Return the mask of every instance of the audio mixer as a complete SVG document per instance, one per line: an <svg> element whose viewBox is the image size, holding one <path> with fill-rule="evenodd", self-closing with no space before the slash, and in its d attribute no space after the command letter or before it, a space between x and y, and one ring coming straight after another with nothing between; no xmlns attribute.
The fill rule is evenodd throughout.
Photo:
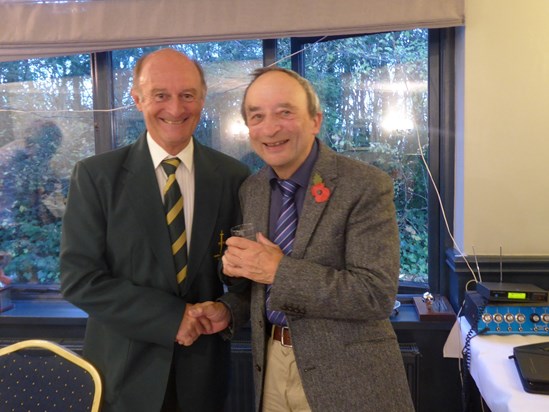
<svg viewBox="0 0 549 412"><path fill-rule="evenodd" d="M543 302L519 303L509 302L498 302L490 301L482 296L478 292L466 291L465 296L463 314L477 334L496 334L500 335L511 334L536 335L549 335L549 302Z"/></svg>

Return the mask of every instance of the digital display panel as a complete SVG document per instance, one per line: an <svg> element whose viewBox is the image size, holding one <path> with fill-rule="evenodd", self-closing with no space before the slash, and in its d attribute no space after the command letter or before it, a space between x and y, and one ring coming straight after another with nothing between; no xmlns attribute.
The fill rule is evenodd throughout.
<svg viewBox="0 0 549 412"><path fill-rule="evenodd" d="M507 297L510 299L518 299L522 300L526 299L526 293L522 292L508 292L508 293Z"/></svg>

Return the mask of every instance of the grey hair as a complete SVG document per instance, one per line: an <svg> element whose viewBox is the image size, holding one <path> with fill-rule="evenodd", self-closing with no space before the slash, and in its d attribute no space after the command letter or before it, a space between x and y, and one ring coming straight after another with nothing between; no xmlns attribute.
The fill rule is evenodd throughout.
<svg viewBox="0 0 549 412"><path fill-rule="evenodd" d="M252 79L245 90L241 106L241 114L246 124L247 122L245 108L245 103L248 91L251 85L261 76L266 73L273 72L279 72L284 73L293 78L297 81L306 93L307 105L308 112L311 118L315 117L317 114L321 113L321 109L319 97L310 82L294 71L276 66L265 67L256 69L252 74Z"/></svg>

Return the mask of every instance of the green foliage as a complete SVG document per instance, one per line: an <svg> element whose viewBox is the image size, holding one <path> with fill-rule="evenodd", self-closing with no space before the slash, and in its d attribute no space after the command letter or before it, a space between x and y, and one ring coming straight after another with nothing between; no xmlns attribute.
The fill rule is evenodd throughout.
<svg viewBox="0 0 549 412"><path fill-rule="evenodd" d="M427 58L427 30L414 30L332 40L316 44L305 51L306 75L317 91L323 106L324 118L321 138L335 150L354 158L374 164L387 172L394 180L396 209L401 241L401 279L426 283L428 279L428 181L420 154L428 151L427 119L428 108L427 81L428 77ZM400 109L396 121L404 117L411 118L412 128L383 128L384 120L391 116L396 109Z"/></svg>
<svg viewBox="0 0 549 412"><path fill-rule="evenodd" d="M92 108L91 76L89 54L64 57L32 59L0 64L0 106L4 109L15 109L14 113L7 111L0 113L1 128L0 133L0 250L8 252L12 257L4 271L16 282L47 284L59 282L59 248L61 228L61 216L68 187L68 177L75 162L79 159L94 154L93 114L83 112Z"/></svg>
<svg viewBox="0 0 549 412"><path fill-rule="evenodd" d="M420 154L428 150L427 30L414 30L321 41L304 51L305 75L317 90L323 107L324 119L320 138L338 152L374 164L387 172L394 179L395 203L401 239L401 279L427 283L428 241L428 180ZM13 257L5 271L19 282L50 283L58 282L59 273L58 260L61 223L60 215L53 215L45 202L55 194L62 199L66 195L68 175L76 160L94 153L93 116L73 117L66 115L57 118L59 126L70 131L70 141L63 143L69 147L57 160L41 159L39 155L25 159L27 179L14 178L21 174L20 166L24 151L15 153L13 162L0 165L0 250L7 250ZM13 107L16 100L26 101L25 92L43 99L35 109L52 110L69 107L75 110L92 108L92 96L90 76L90 61L87 55L39 59L0 64L0 103L3 108ZM261 41L240 41L190 44L173 46L204 64L207 78L234 79L233 72L251 72L258 64L262 55ZM114 103L116 107L133 105L130 93L132 68L139 57L160 47L148 47L113 52L115 90ZM221 135L219 118L225 108L207 102L196 136L200 141L215 148L219 143L213 136ZM134 142L144 126L141 115L135 109L116 113L117 129L122 123L124 133L117 133L116 147ZM384 119L397 106L414 124L413 129L383 129ZM225 103L238 108L245 84L231 84L217 92L226 94ZM279 39L278 45L279 66L290 68L290 43L288 39ZM0 148L16 139L7 126L0 128ZM249 153L242 158L255 171L263 165L259 158ZM21 96L13 96L8 87L11 82L20 82ZM13 123L16 115L0 114L0 121L6 125ZM207 99L215 98L216 89L212 88Z"/></svg>
<svg viewBox="0 0 549 412"><path fill-rule="evenodd" d="M45 225L40 225L40 223L32 220L27 221L23 220L18 226L11 231L3 231L0 237L0 242L2 249L8 252L13 257L5 269L5 273L12 278L14 282L35 283L44 284L57 283L59 280L59 259L58 261L61 224L61 221Z"/></svg>
<svg viewBox="0 0 549 412"><path fill-rule="evenodd" d="M60 130L54 122L41 120L34 123L25 131L24 147L17 150L5 166L0 191L2 197L0 217L2 226L0 237L0 250L7 252L13 257L5 269L6 274L12 277L16 282L47 283L56 281L59 273L58 262L61 220L57 213L58 207L52 199L51 195L63 193L64 182L52 172L50 161L60 144L62 136Z"/></svg>

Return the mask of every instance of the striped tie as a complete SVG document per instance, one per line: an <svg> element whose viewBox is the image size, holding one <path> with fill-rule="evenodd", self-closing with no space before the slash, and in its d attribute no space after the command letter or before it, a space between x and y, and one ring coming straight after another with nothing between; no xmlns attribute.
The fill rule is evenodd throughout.
<svg viewBox="0 0 549 412"><path fill-rule="evenodd" d="M297 210L295 200L295 195L298 185L290 180L279 180L277 181L282 193L282 203L281 212L276 224L274 241L281 249L285 255L290 255L292 251L298 220ZM268 309L270 305L270 290L273 285L267 285L266 294L266 309L267 317L272 324L283 326L287 325L286 318L284 312L278 311L272 311Z"/></svg>
<svg viewBox="0 0 549 412"><path fill-rule="evenodd" d="M181 162L179 158L170 158L162 161L162 165L168 177L164 190L164 207L167 219L167 223L172 244L172 251L178 283L181 283L185 278L187 274L187 248L185 224L183 209L183 199L179 185L177 182L175 173L177 168Z"/></svg>

